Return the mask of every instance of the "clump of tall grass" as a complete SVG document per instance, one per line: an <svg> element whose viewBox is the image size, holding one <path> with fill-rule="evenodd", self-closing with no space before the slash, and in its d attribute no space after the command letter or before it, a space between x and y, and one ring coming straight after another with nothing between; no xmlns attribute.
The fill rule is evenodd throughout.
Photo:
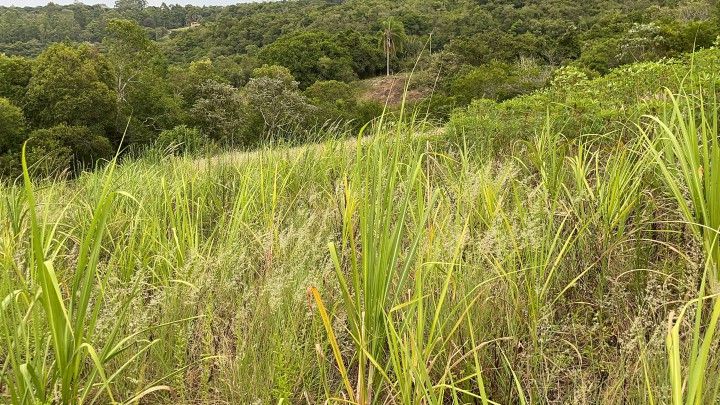
<svg viewBox="0 0 720 405"><path fill-rule="evenodd" d="M720 105L715 90L711 89L709 97L702 88L695 93L668 94L670 101L670 110L664 118L651 117L658 132L657 139L651 140L649 133L645 133L666 184L679 207L684 220L696 236L702 240L705 256L704 270L699 285L698 298L685 305L675 317L672 313L668 323L667 345L673 405L688 404L713 403L718 400L718 391L709 392L705 389L710 368L718 366L713 357L713 350L717 350L717 325L720 318L720 291L717 284L720 271L720 146L718 119ZM686 312L693 304L695 309L693 326L690 332L690 351L684 354L681 330ZM683 365L680 355L687 355L688 363ZM706 301L711 302L709 315Z"/></svg>
<svg viewBox="0 0 720 405"><path fill-rule="evenodd" d="M12 404L63 402L61 403L84 403L115 402L126 396L125 400L133 402L152 392L169 389L161 385L148 386L136 394L118 393L112 387L133 362L159 342L142 339L142 331L128 336L120 334L133 294L120 298L124 301L119 313L115 314L117 322L109 334L100 340L94 334L104 299L104 289L111 272L100 270L100 258L108 217L118 193L110 189L115 164L108 165L103 174L102 190L94 208L90 208L89 223L78 240L62 227L61 221L68 207L60 207L57 219L51 220L47 212L39 212L33 185L23 152L23 190L14 199L10 193L7 200L14 238L27 237L29 245L20 265L13 261L11 252L5 252L6 269L15 268L15 273L6 275L2 284L3 299L0 307L1 335L4 341L2 376ZM72 261L74 268L65 268L60 274L56 269L56 264L64 262L60 255L64 244L73 244L75 251Z"/></svg>
<svg viewBox="0 0 720 405"><path fill-rule="evenodd" d="M679 207L683 216L695 234L701 238L705 249L712 262L716 265L720 262L720 247L716 242L718 229L720 229L720 166L720 140L718 136L718 108L720 108L715 91L709 96L701 90L696 94L669 94L670 108L665 119L653 118L660 132L659 141L655 151L663 176ZM713 276L716 280L720 275L717 271Z"/></svg>

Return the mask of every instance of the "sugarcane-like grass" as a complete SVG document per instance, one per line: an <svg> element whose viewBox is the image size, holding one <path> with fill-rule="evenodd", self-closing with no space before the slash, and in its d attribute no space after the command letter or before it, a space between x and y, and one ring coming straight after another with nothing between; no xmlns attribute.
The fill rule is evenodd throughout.
<svg viewBox="0 0 720 405"><path fill-rule="evenodd" d="M668 96L667 113L644 119L624 137L564 133L549 112L543 128L530 128L527 139L492 150L507 151L496 155L471 139L448 139L445 133L418 118L387 120L365 128L358 137L332 136L304 146L273 145L246 153L169 157L155 152L69 180L35 177L31 166L17 183L0 185L0 402L19 404L54 403L347 403L368 404L651 403L696 404L717 402L720 389L717 328L719 305L720 151L716 102L702 89Z"/></svg>

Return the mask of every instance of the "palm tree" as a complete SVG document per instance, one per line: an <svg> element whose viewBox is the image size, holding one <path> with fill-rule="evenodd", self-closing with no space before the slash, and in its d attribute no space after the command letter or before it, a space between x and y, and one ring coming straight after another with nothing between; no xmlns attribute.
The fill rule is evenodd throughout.
<svg viewBox="0 0 720 405"><path fill-rule="evenodd" d="M393 20L391 17L384 24L383 29L379 32L380 42L383 48L386 58L386 72L387 76L390 76L390 57L396 55L398 51L402 49L406 38L404 28L401 22Z"/></svg>

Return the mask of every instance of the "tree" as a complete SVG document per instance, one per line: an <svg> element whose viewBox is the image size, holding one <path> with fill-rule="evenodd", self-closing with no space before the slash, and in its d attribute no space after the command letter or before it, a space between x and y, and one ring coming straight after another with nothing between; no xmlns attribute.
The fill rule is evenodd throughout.
<svg viewBox="0 0 720 405"><path fill-rule="evenodd" d="M357 78L353 69L353 62L348 50L339 44L330 34L320 31L305 31L284 36L271 44L261 49L259 57L262 62L271 65L278 65L287 67L303 89L318 80L332 80L349 81Z"/></svg>
<svg viewBox="0 0 720 405"><path fill-rule="evenodd" d="M0 53L0 97L7 98L17 105L21 104L25 95L32 73L32 61L24 57L6 56Z"/></svg>
<svg viewBox="0 0 720 405"><path fill-rule="evenodd" d="M247 108L239 90L229 85L209 80L200 87L199 96L190 110L191 119L192 123L201 129L211 139L227 144L248 144L247 136L250 136Z"/></svg>
<svg viewBox="0 0 720 405"><path fill-rule="evenodd" d="M113 150L111 144L107 138L94 134L89 128L80 126L68 126L63 124L49 128L39 129L32 132L27 142L26 157L31 174L45 177L66 174L77 174L84 169L93 169L101 160L112 158ZM19 165L10 168L18 175L20 171ZM15 160L20 160L18 155Z"/></svg>
<svg viewBox="0 0 720 405"><path fill-rule="evenodd" d="M140 11L147 7L147 0L115 0L115 8L121 11L125 11L129 10L136 11Z"/></svg>
<svg viewBox="0 0 720 405"><path fill-rule="evenodd" d="M95 134L88 128L84 126L70 126L63 124L49 128L36 130L31 133L28 145L28 150L39 149L52 151L51 145L64 150L63 155L69 154L69 161L65 167L57 167L59 171L72 168L79 170L83 168L91 168L95 166L98 161L111 158L113 154L113 149L108 139L100 135ZM57 160L64 162L63 158Z"/></svg>
<svg viewBox="0 0 720 405"><path fill-rule="evenodd" d="M124 102L128 85L132 83L142 71L148 67L150 62L157 54L157 50L145 31L135 22L130 20L114 19L109 21L106 29L107 33L103 41L107 56L115 75L116 83L115 90L119 104Z"/></svg>
<svg viewBox="0 0 720 405"><path fill-rule="evenodd" d="M365 34L351 30L340 32L335 36L335 40L342 48L346 49L348 54L352 61L352 67L356 75L361 78L366 78L375 76L385 70L385 59L382 50L377 47L375 37L371 34Z"/></svg>
<svg viewBox="0 0 720 405"><path fill-rule="evenodd" d="M112 118L115 107L115 96L109 85L111 75L107 65L100 54L94 49L87 45L75 47L63 44L55 44L47 48L35 61L32 78L29 83L26 98L26 111L33 127L47 127L59 124L87 126L95 129L99 132L107 130L112 124Z"/></svg>
<svg viewBox="0 0 720 405"><path fill-rule="evenodd" d="M11 103L8 99L0 98L0 154L4 154L19 149L24 140L25 128L25 120L21 109Z"/></svg>
<svg viewBox="0 0 720 405"><path fill-rule="evenodd" d="M106 37L102 41L114 76L116 103L115 128L117 137L123 134L129 121L131 125L128 132L129 140L133 142L149 142L152 134L176 124L180 106L177 100L173 98L168 81L163 79L164 67L160 62L160 53L156 46L149 38L145 30L134 21L119 19L108 21Z"/></svg>
<svg viewBox="0 0 720 405"><path fill-rule="evenodd" d="M389 18L384 24L382 29L379 33L380 40L386 59L386 75L390 77L390 68L391 56L396 56L398 51L402 49L407 38L402 23Z"/></svg>
<svg viewBox="0 0 720 405"><path fill-rule="evenodd" d="M191 62L189 66L173 66L169 68L168 76L170 85L172 90L175 95L182 99L184 106L191 107L200 96L202 86L209 80L220 83L225 82L221 76L216 73L216 69L213 62L208 58L203 59Z"/></svg>
<svg viewBox="0 0 720 405"><path fill-rule="evenodd" d="M266 66L254 70L253 77L244 88L244 94L247 99L248 107L262 118L264 128L263 133L270 136L280 134L286 134L300 126L313 109L307 98L300 93L298 84L290 73L288 69L278 66Z"/></svg>

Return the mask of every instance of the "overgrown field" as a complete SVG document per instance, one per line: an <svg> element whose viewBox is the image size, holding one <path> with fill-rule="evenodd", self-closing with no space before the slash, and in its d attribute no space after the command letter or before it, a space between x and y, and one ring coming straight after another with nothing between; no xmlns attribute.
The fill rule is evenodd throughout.
<svg viewBox="0 0 720 405"><path fill-rule="evenodd" d="M0 401L14 404L139 402L144 403L312 403L439 404L593 403L706 404L720 399L719 316L720 144L714 70L691 71L666 92L658 84L651 97L632 94L638 107L650 99L654 115L600 116L592 128L569 125L587 117L582 112L536 107L513 122L506 105L497 105L497 126L484 126L478 104L454 117L448 131L438 131L417 118L377 124L360 141L330 140L300 149L278 146L247 154L216 157L145 157L70 180L25 178L0 188Z"/></svg>

